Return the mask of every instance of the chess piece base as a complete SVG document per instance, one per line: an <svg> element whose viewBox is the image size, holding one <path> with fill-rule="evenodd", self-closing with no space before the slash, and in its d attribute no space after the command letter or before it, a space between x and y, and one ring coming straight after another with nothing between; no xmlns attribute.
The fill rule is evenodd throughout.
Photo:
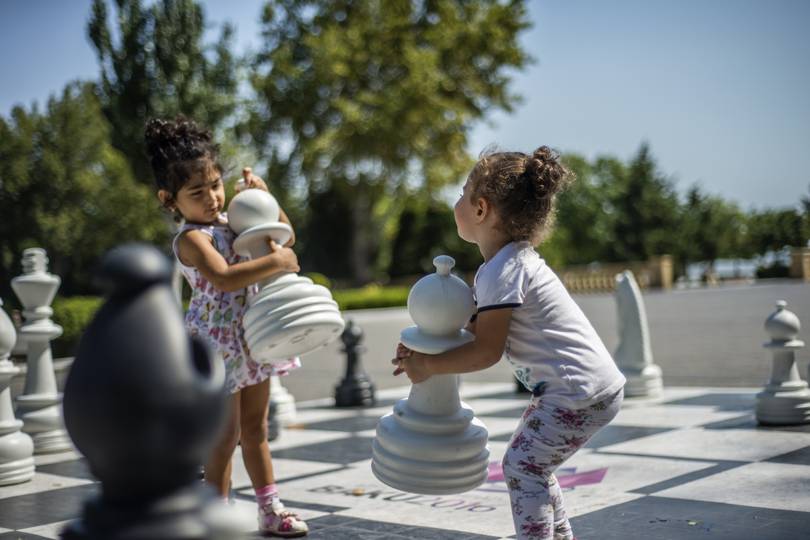
<svg viewBox="0 0 810 540"><path fill-rule="evenodd" d="M658 365L650 364L645 366L640 371L628 370L622 370L627 380L624 389L624 393L625 397L653 397L661 395L663 391L662 371Z"/></svg>
<svg viewBox="0 0 810 540"><path fill-rule="evenodd" d="M758 423L765 425L791 425L810 424L810 391L805 383L797 388L795 384L788 388L780 390L766 390L757 394L757 399L755 412Z"/></svg>

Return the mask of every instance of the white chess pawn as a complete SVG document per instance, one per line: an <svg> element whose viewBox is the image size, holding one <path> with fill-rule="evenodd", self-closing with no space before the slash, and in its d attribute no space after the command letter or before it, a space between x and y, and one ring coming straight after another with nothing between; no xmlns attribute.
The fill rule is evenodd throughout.
<svg viewBox="0 0 810 540"><path fill-rule="evenodd" d="M249 298L243 321L246 340L255 359L261 362L270 363L309 352L339 337L344 327L344 322L338 308L328 289L292 272L283 272L259 282L259 293ZM289 225L278 221L280 213L279 206L274 197L265 191L257 189L246 189L233 197L228 207L229 226L238 235L234 243L234 250L241 255L257 258L270 253L268 238L283 246L290 238L293 232Z"/></svg>
<svg viewBox="0 0 810 540"><path fill-rule="evenodd" d="M412 385L409 397L396 403L393 412L380 419L372 449L372 471L379 480L390 486L403 491L426 494L454 494L474 489L486 480L489 456L486 429L467 405L459 400L458 375L435 375L421 383ZM456 262L449 256L440 255L433 260L438 272L421 278L410 291L408 299L409 314L417 325L405 329L401 334L401 342L412 350L428 354L437 354L473 341L474 335L462 329L475 310L471 290L463 281L449 272Z"/></svg>
<svg viewBox="0 0 810 540"><path fill-rule="evenodd" d="M9 359L9 353L12 349L16 340L16 333L12 322L0 306L0 486L8 485L30 481L34 475L34 461L33 457L34 445L30 436L20 431L24 423L16 419L14 413L12 405L10 384L13 377L20 371Z"/></svg>
<svg viewBox="0 0 810 540"><path fill-rule="evenodd" d="M765 323L765 329L771 337L770 341L765 343L764 347L771 350L773 357L771 377L764 389L757 396L755 413L758 422L762 424L781 425L789 425L810 423L810 390L807 383L800 378L794 353L804 347L804 342L796 338L801 327L798 317L786 308L787 303L782 299L777 304L777 310L769 316Z"/></svg>

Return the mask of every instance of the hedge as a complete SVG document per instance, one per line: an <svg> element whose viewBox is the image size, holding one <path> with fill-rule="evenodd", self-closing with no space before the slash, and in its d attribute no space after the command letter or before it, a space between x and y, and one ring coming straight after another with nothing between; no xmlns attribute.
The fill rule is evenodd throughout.
<svg viewBox="0 0 810 540"><path fill-rule="evenodd" d="M74 354L80 337L84 329L90 322L103 301L103 297L89 296L77 296L73 297L57 297L52 304L54 312L52 319L63 328L63 334L53 342L53 354L57 357L69 356ZM409 288L404 286L386 287L372 285L357 289L342 289L332 291L333 297L338 304L341 310L393 307L406 305Z"/></svg>

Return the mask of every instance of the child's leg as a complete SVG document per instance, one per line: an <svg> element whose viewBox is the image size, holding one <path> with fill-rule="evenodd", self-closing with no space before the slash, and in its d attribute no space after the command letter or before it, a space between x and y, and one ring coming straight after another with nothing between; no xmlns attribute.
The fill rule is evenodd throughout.
<svg viewBox="0 0 810 540"><path fill-rule="evenodd" d="M274 474L267 437L267 420L270 383L269 379L261 383L242 389L241 408L241 442L243 458L255 492L259 510L259 525L261 533L284 537L296 537L306 535L308 531L307 525L294 514L285 509L279 498L275 483Z"/></svg>
<svg viewBox="0 0 810 540"><path fill-rule="evenodd" d="M240 442L245 466L255 490L275 483L273 468L267 439L267 421L270 381L268 379L260 383L242 389L240 418L241 430Z"/></svg>
<svg viewBox="0 0 810 540"><path fill-rule="evenodd" d="M225 428L218 442L212 451L204 467L205 481L213 486L223 498L228 498L231 474L231 459L239 439L240 392L236 392L230 396L228 404L229 410Z"/></svg>
<svg viewBox="0 0 810 540"><path fill-rule="evenodd" d="M620 409L621 393L616 396L583 409L568 409L556 406L542 399L535 399L525 412L504 457L503 468L509 489L516 532L519 539L546 540L569 540L574 537L564 509L562 492L552 472L583 445L597 431L613 419Z"/></svg>

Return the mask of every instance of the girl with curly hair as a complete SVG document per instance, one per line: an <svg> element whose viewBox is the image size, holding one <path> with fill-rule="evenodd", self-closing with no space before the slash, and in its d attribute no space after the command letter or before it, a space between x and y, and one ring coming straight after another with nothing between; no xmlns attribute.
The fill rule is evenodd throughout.
<svg viewBox="0 0 810 540"><path fill-rule="evenodd" d="M476 273L473 289L477 312L466 328L475 334L475 341L434 356L413 351L400 344L393 362L398 366L394 374L405 373L413 383L421 382L433 375L466 373L486 369L505 357L518 379L533 395L512 437L503 460L503 471L509 490L514 524L519 540L573 540L573 534L563 506L563 495L553 472L587 442L592 435L616 416L621 405L625 380L592 325L535 248L552 226L556 196L572 177L553 150L543 145L532 153L498 152L482 156L470 172L454 211L459 237L478 246L484 260Z"/></svg>

